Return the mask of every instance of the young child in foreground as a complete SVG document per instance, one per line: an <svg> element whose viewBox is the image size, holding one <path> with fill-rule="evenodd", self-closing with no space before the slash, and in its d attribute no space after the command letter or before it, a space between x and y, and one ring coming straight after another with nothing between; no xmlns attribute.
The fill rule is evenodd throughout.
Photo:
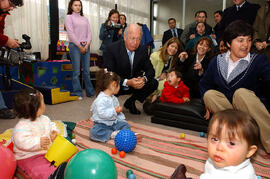
<svg viewBox="0 0 270 179"><path fill-rule="evenodd" d="M257 179L254 169L249 159L254 155L257 150L260 141L259 134L259 128L255 120L253 119L247 114L241 111L235 110L230 109L230 110L221 111L214 114L210 122L208 130L208 153L209 157L206 163L205 168L205 172L200 177L200 179L209 179L213 178L226 179L238 179L242 178L249 179Z"/></svg>
<svg viewBox="0 0 270 179"><path fill-rule="evenodd" d="M28 89L20 92L15 95L14 100L14 109L17 115L20 119L14 128L12 134L12 140L14 144L14 148L13 148L17 162L17 166L24 171L33 179L47 179L54 171L56 167L50 165L50 163L44 156L47 151L49 146L56 137L58 132L58 130L54 122L51 121L47 116L43 115L45 111L45 106L43 96L39 91L32 89Z"/></svg>
<svg viewBox="0 0 270 179"><path fill-rule="evenodd" d="M118 94L120 87L120 78L117 74L113 72L109 72L105 69L100 71L96 76L97 77L96 90L97 96L93 103L91 107L92 115L91 119L94 121L94 125L90 132L90 139L101 142L105 142L115 137L118 132L123 129L130 129L130 125L126 122L125 117L122 111L122 106L120 106L118 99L114 95ZM138 134L137 137L138 140Z"/></svg>
<svg viewBox="0 0 270 179"><path fill-rule="evenodd" d="M185 86L182 80L182 76L180 72L172 69L168 72L167 79L164 85L164 88L161 95L160 101L162 102L181 103L185 103L190 101L189 87Z"/></svg>

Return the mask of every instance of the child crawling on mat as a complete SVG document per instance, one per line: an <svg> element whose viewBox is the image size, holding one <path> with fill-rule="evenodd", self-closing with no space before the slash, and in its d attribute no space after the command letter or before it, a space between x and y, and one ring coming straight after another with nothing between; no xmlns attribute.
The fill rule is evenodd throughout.
<svg viewBox="0 0 270 179"><path fill-rule="evenodd" d="M14 148L13 148L18 167L24 171L31 179L46 179L57 169L44 157L47 152L49 146L56 137L58 133L58 130L54 122L51 121L47 116L43 115L45 111L45 106L43 96L38 90L32 89L28 89L19 92L15 95L14 100L14 109L17 115L20 119L14 128L12 134L12 140L14 144Z"/></svg>
<svg viewBox="0 0 270 179"><path fill-rule="evenodd" d="M97 96L93 103L91 107L92 115L91 119L94 121L94 125L90 132L90 139L102 142L106 142L112 138L114 138L119 131L123 129L130 129L130 126L125 119L125 116L122 111L122 106L120 106L118 99L115 95L119 93L120 87L120 76L113 72L109 72L105 69L100 71L96 75L97 80L96 81L96 92ZM140 134L136 134L138 141L142 137Z"/></svg>
<svg viewBox="0 0 270 179"><path fill-rule="evenodd" d="M182 79L182 75L180 72L173 69L172 69L168 72L166 81L164 84L164 88L161 95L160 100L161 102L180 103L186 103L190 101L190 99L189 88L185 85L181 79Z"/></svg>
<svg viewBox="0 0 270 179"><path fill-rule="evenodd" d="M257 179L254 169L249 159L256 153L259 143L260 139L259 128L255 120L251 116L244 112L237 110L231 109L221 111L214 114L210 122L208 129L208 155L209 157L205 165L205 169L204 173L200 177L200 179L238 179L242 178L249 179ZM171 178L176 178L181 175L181 178L185 178L184 174L186 170L182 163L175 171Z"/></svg>

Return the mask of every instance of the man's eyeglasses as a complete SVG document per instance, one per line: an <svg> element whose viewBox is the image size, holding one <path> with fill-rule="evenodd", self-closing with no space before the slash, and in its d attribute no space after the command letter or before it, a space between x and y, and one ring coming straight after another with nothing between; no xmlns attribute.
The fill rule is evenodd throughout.
<svg viewBox="0 0 270 179"><path fill-rule="evenodd" d="M16 8L16 5L12 2L10 1L12 0L8 0L10 7Z"/></svg>

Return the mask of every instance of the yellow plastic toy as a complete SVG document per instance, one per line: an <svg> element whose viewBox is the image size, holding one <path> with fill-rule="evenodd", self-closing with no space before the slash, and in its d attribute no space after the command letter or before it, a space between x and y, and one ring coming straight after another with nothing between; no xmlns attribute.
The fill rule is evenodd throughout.
<svg viewBox="0 0 270 179"><path fill-rule="evenodd" d="M58 167L62 162L66 161L74 154L79 150L73 145L73 144L63 137L58 135L53 142L45 156L46 159L50 162L54 164L54 166Z"/></svg>

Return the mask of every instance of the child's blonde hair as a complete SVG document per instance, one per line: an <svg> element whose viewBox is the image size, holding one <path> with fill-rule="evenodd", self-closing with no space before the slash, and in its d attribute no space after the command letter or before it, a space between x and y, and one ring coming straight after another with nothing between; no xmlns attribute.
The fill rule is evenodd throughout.
<svg viewBox="0 0 270 179"><path fill-rule="evenodd" d="M246 140L248 144L249 147L253 145L259 146L260 142L260 137L259 128L255 120L248 114L244 112L237 110L232 109L228 109L228 110L221 111L214 114L209 124L208 129L208 134L212 132L213 130L216 131L215 135L219 138L221 138L222 131L226 128L227 133L228 131L228 136L230 140L234 139L237 134L241 139L242 139ZM213 125L216 122L217 129L213 129Z"/></svg>

